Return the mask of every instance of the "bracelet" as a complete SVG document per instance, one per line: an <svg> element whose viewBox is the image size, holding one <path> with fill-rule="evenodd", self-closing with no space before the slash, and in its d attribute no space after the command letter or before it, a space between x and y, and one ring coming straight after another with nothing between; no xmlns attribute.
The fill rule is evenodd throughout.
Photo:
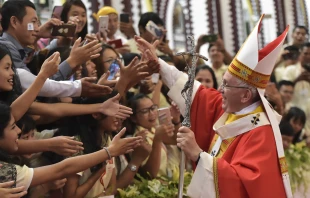
<svg viewBox="0 0 310 198"><path fill-rule="evenodd" d="M107 147L103 147L103 148L107 153L110 161L112 158L112 157Z"/></svg>

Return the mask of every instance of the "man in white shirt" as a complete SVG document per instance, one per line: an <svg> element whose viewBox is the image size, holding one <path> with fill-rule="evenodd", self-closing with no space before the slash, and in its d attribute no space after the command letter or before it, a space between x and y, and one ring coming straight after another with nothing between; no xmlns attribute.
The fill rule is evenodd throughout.
<svg viewBox="0 0 310 198"><path fill-rule="evenodd" d="M305 71L304 66L305 65L310 64L310 43L305 43L301 49L301 53L299 59L299 61L295 67L295 65L291 65L286 68L284 72L283 79L284 80L292 81L293 82L301 73Z"/></svg>
<svg viewBox="0 0 310 198"><path fill-rule="evenodd" d="M91 77L87 77L80 80L72 81L58 81L47 79L39 93L38 96L47 97L77 97L81 96L88 97L96 97L103 96L111 92L113 90L107 86L94 84L96 82L96 78ZM23 93L34 81L36 76L28 71L23 69L17 68L16 72L19 77L20 82Z"/></svg>

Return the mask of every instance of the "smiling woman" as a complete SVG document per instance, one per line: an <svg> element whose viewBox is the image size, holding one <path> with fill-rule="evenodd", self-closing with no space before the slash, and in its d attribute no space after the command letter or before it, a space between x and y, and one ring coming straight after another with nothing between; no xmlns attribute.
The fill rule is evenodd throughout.
<svg viewBox="0 0 310 198"><path fill-rule="evenodd" d="M80 37L81 37L83 41L88 31L87 28L87 19L86 8L84 4L81 0L68 0L70 1L66 1L63 5L63 9L61 15L61 20L65 22L66 24L69 20L70 22L70 17L75 17L77 20L77 24L76 35L75 37L76 39Z"/></svg>
<svg viewBox="0 0 310 198"><path fill-rule="evenodd" d="M1 45L0 48L0 97L0 101L2 101L10 105L17 97L19 95L22 93L20 83L17 75L15 75L15 70L14 65L13 65L11 60L9 51L4 47L6 46Z"/></svg>
<svg viewBox="0 0 310 198"><path fill-rule="evenodd" d="M10 57L5 51L0 49L0 86L0 90L5 91L9 91L13 89L13 84L14 72L12 68L12 62Z"/></svg>

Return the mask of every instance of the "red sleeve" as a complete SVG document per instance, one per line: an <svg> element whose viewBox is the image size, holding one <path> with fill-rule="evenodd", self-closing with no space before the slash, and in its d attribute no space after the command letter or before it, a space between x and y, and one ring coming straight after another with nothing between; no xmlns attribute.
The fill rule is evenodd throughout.
<svg viewBox="0 0 310 198"><path fill-rule="evenodd" d="M193 132L194 130L196 140L201 149L208 152L211 141L214 135L213 125L222 114L223 113L222 106L222 98L221 93L214 89L208 89L202 86L200 86L196 93L194 100L191 107L191 128Z"/></svg>
<svg viewBox="0 0 310 198"><path fill-rule="evenodd" d="M280 170L274 137L271 126L265 126L259 127L245 134L240 136L235 139L227 153L224 154L223 158L218 158L214 167L215 182L218 181L218 186L220 197L238 197L245 198L243 197L258 198L282 198L286 197L285 191Z"/></svg>

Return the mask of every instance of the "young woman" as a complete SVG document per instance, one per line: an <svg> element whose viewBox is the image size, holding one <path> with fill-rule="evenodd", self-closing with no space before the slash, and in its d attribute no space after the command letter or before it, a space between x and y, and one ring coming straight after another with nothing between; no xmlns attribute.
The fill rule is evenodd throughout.
<svg viewBox="0 0 310 198"><path fill-rule="evenodd" d="M305 125L306 121L306 116L304 111L297 107L291 107L288 112L284 115L281 121L281 122L285 122L289 123L292 127L294 132L294 136L293 143L296 143L302 141L302 140L307 138L303 132L303 129Z"/></svg>
<svg viewBox="0 0 310 198"><path fill-rule="evenodd" d="M105 44L103 44L102 47L102 52L101 50L100 55L98 58L94 59L94 62L96 66L98 80L105 72L110 71L110 75L111 77L117 75L119 67L116 60L122 61L122 60L117 52L114 48L109 45ZM115 66L115 68L112 67ZM116 65L111 65L114 64Z"/></svg>
<svg viewBox="0 0 310 198"><path fill-rule="evenodd" d="M63 8L60 18L61 16L61 21L63 21L67 24L70 19L70 17L71 17L75 18L76 24L76 33L74 38L74 42L77 38L81 37L83 41L85 37L88 32L87 27L87 18L86 7L82 1L80 0L68 0L63 4Z"/></svg>
<svg viewBox="0 0 310 198"><path fill-rule="evenodd" d="M67 182L64 189L64 196L67 197L83 198L84 197L89 198L98 197L106 195L113 195L118 187L126 187L125 184L130 184L135 174L136 170L125 170L128 164L124 159L124 156L120 156L112 159L106 165L100 164L84 171L67 177ZM88 154L96 152L106 146L110 145L111 142L112 132L118 131L119 125L119 121L116 117L110 116L106 116L99 113L90 115L75 117L70 120L67 126L59 129L59 133L71 136L75 135L76 139L80 140L84 146L84 151L79 153L78 155ZM137 169L149 153L143 154L133 153L133 157L131 161L132 166ZM82 103L89 104L103 102L108 98L93 98L82 101ZM136 148L140 150L142 148Z"/></svg>
<svg viewBox="0 0 310 198"><path fill-rule="evenodd" d="M178 164L174 164L169 160L173 158L168 158L169 154L167 151L167 146L164 144L175 144L176 139L175 136L175 129L174 125L170 124L164 124L157 127L158 109L157 105L155 105L151 99L145 95L141 94L137 94L129 100L129 105L133 110L133 115L131 116L130 131L129 133L131 133L135 135L140 132L146 132L146 140L149 145L153 148L147 160L144 161L142 165L142 170L149 173L151 177L164 176L170 176L178 171ZM180 123L176 123L177 125Z"/></svg>
<svg viewBox="0 0 310 198"><path fill-rule="evenodd" d="M214 72L212 68L207 65L201 65L203 66L199 66L196 68L195 79L201 83L204 86L208 88L212 88L217 89L218 87L217 80Z"/></svg>
<svg viewBox="0 0 310 198"><path fill-rule="evenodd" d="M130 151L135 147L140 144L141 139L140 137L120 139L120 138L125 132L125 128L118 134L115 137L111 142L110 146L100 150L94 153L67 159L59 163L51 165L32 169L26 166L21 166L10 163L10 157L6 154L18 151L18 135L22 132L16 125L14 116L12 115L11 108L5 104L0 103L0 145L1 153L0 158L1 162L7 171L5 175L2 175L0 183L10 181L14 181L16 185L13 186L19 187L24 186L26 190L30 187L35 186L66 177L72 174L85 170L90 167L94 166L114 157Z"/></svg>

